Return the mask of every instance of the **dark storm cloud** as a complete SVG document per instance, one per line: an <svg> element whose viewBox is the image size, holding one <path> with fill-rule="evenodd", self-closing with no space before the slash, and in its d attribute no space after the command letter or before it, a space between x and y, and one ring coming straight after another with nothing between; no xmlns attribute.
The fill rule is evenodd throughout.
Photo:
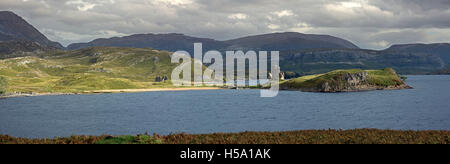
<svg viewBox="0 0 450 164"><path fill-rule="evenodd" d="M168 0L0 0L0 10L11 10L22 16L52 39L66 44L74 42L89 41L96 38L118 36L140 33L167 33L174 32L203 37L209 37L221 40L234 38L242 36L283 31L294 31L308 33L330 34L350 40L363 48L371 48L380 49L395 43L426 42L450 42L450 1L445 0L306 0Z"/></svg>

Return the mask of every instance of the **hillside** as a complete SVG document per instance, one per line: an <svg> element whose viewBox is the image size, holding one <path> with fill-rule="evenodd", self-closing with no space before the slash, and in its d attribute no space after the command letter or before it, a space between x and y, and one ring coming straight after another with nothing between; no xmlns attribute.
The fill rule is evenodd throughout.
<svg viewBox="0 0 450 164"><path fill-rule="evenodd" d="M448 68L449 66L450 68L450 44L448 43L436 43L434 44L410 44L398 45L394 45L383 51L390 52L401 52L414 53L431 54L440 56L440 58L444 60Z"/></svg>
<svg viewBox="0 0 450 164"><path fill-rule="evenodd" d="M320 49L324 48L329 49L337 48L344 49L359 49L356 45L346 40L339 38L327 35L323 35L305 34L293 32L286 32L284 33L276 33L245 37L227 41L224 42L231 46L225 48L231 50L252 50L259 51L257 50L274 51L293 51L297 50Z"/></svg>
<svg viewBox="0 0 450 164"><path fill-rule="evenodd" d="M296 72L303 75L317 74L329 72L338 69L382 69L388 67L393 68L402 74L424 74L442 69L446 67L445 63L438 55L414 53L393 52L365 50L334 49L332 50L322 50L300 51L284 51L280 52L280 65L283 71Z"/></svg>
<svg viewBox="0 0 450 164"><path fill-rule="evenodd" d="M220 49L226 46L224 43L212 39L191 37L181 34L177 34L174 33L170 34L138 34L129 36L121 37L115 37L107 39L97 39L88 43L78 43L70 44L67 48L71 50L75 50L90 47L97 47L101 46L106 47L122 47L145 48L153 48L158 50L162 50L174 52L180 50L188 51L189 52L193 52L193 44L198 42L203 43L204 49Z"/></svg>
<svg viewBox="0 0 450 164"><path fill-rule="evenodd" d="M386 50L382 51L364 50L360 49L351 42L331 36L325 35L314 35L288 32L286 33L277 33L245 37L237 39L225 41L218 41L210 39L190 37L180 34L150 34L136 35L106 39L98 39L88 43L73 44L69 46L69 49L76 49L84 47L101 46L130 47L150 47L161 50L175 51L180 50L186 50L193 55L193 44L196 42L202 42L204 47L204 52L211 49L223 51L230 50L276 50L280 51L280 64L283 71L303 75L323 73L338 69L351 69L355 68L364 69L380 69L390 67L395 69L402 74L427 74L441 70L449 66L446 56L441 53L429 53L404 50ZM438 52L445 51L445 47L440 46L433 50Z"/></svg>
<svg viewBox="0 0 450 164"><path fill-rule="evenodd" d="M450 75L450 68L449 69L445 69L435 72L429 74L433 75Z"/></svg>
<svg viewBox="0 0 450 164"><path fill-rule="evenodd" d="M389 68L381 70L362 70L358 69L346 70L338 70L323 74L314 75L306 76L291 80L283 82L281 85L281 89L286 90L298 90L308 92L344 92L365 91L374 90L397 89L407 89L412 87L407 86L400 76L398 76L394 70Z"/></svg>
<svg viewBox="0 0 450 164"><path fill-rule="evenodd" d="M78 93L86 91L109 89L132 89L162 87L170 85L169 83L155 83L155 77L160 76L168 76L170 79L170 72L177 66L171 63L169 52L161 51L150 49L124 48L111 48L103 47L101 48L91 48L74 51L63 51L48 53L39 57L33 56L22 57L0 60L0 76L4 77L8 80L9 84L8 92L37 93Z"/></svg>
<svg viewBox="0 0 450 164"><path fill-rule="evenodd" d="M22 18L14 13L9 11L0 11L0 41L25 41L36 42L42 46L51 47L62 49L63 47L62 45L56 42L50 41L50 40Z"/></svg>
<svg viewBox="0 0 450 164"><path fill-rule="evenodd" d="M60 50L56 48L52 47L41 46L40 44L36 42L26 41L0 41L0 59L4 59L11 58L29 56L38 56L43 55L47 53L53 53Z"/></svg>
<svg viewBox="0 0 450 164"><path fill-rule="evenodd" d="M211 50L217 50L221 51L232 50L279 50L277 51L286 50L299 50L323 48L344 48L355 49L359 48L349 41L326 35L313 35L290 32L288 33L277 33L253 36L252 36L225 41L219 41L211 39L191 37L181 34L141 34L122 37L117 37L106 39L99 39L86 43L77 43L69 45L67 49L78 49L88 47L104 46L123 47L148 48L154 48L160 50L174 51L183 50L193 53L193 43L203 43L204 51Z"/></svg>

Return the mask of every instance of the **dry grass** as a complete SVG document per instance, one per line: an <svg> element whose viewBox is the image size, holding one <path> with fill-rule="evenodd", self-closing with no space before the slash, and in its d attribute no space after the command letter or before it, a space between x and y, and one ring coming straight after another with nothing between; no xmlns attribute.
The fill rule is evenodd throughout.
<svg viewBox="0 0 450 164"><path fill-rule="evenodd" d="M450 131L408 131L388 130L366 129L358 129L354 130L310 130L283 132L254 132L232 133L198 134L200 135L178 134L163 136L157 135L146 137L141 135L135 136L121 136L115 137L97 136L75 136L66 138L46 139L33 139L15 138L8 136L4 136L0 135L0 144L99 144L97 143L105 144L169 144L450 144Z"/></svg>
<svg viewBox="0 0 450 164"><path fill-rule="evenodd" d="M0 144L93 144L106 138L106 136L75 136L64 138L44 139L37 139L17 138L5 135L0 135Z"/></svg>

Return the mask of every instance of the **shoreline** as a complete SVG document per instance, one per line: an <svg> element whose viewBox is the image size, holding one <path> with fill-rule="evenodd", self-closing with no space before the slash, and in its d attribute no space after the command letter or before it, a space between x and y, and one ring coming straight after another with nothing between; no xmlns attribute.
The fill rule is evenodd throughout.
<svg viewBox="0 0 450 164"><path fill-rule="evenodd" d="M12 98L21 97L29 97L46 96L50 96L67 95L78 95L81 93L16 93L12 94L0 95L0 99Z"/></svg>
<svg viewBox="0 0 450 164"><path fill-rule="evenodd" d="M212 87L190 87L188 88L162 88L144 89L119 89L103 90L85 91L84 90L83 94L93 94L112 93L130 93L149 92L157 92L176 91L190 91L209 90L221 90L226 88Z"/></svg>
<svg viewBox="0 0 450 164"><path fill-rule="evenodd" d="M4 95L0 95L0 99L10 98L21 97L27 97L46 96L54 96L65 95L69 95L100 94L121 93L131 93L152 92L162 92L183 91L190 91L211 90L222 90L227 88L211 87L190 87L188 88L162 88L142 89L122 89L102 90L86 91L78 93L11 93Z"/></svg>
<svg viewBox="0 0 450 164"><path fill-rule="evenodd" d="M85 91L77 93L11 93L4 95L0 95L0 99L12 98L21 97L27 97L46 96L50 96L71 95L77 95L100 94L104 94L127 93L131 93L154 92L167 92L186 91L190 91L213 90L223 90L231 88L215 87L188 87L186 88L162 88L140 89L115 89L101 90ZM362 92L382 90L396 90L415 89L407 85L397 87L377 88L361 89L349 91L340 91L343 92ZM311 89L292 89L280 88L280 91L304 92L323 93L334 93L332 92L322 92ZM265 88L240 88L237 90L250 89L248 90L255 89L267 89Z"/></svg>
<svg viewBox="0 0 450 164"><path fill-rule="evenodd" d="M298 89L280 88L280 90L289 91L312 92L310 93L342 93L357 92L361 92L380 91L386 91L403 90L407 90L414 89L414 88L408 85L402 85L398 86L380 87L374 86L370 86L368 87L351 89L338 91L320 91L316 88L302 88Z"/></svg>

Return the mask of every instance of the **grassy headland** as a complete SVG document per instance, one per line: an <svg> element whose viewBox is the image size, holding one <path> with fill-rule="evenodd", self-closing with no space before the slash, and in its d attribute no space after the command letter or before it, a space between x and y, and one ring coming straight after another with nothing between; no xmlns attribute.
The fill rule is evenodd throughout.
<svg viewBox="0 0 450 164"><path fill-rule="evenodd" d="M65 138L43 139L37 139L17 138L9 136L0 135L0 144L450 144L450 131L411 131L389 130L365 129L357 129L355 130L311 130L280 132L254 132L232 133L198 134L199 135L183 134L178 134L163 136L159 135L115 136L74 136Z"/></svg>
<svg viewBox="0 0 450 164"><path fill-rule="evenodd" d="M153 50L152 49L101 47L97 47L74 51L56 51L34 56L20 57L0 60L0 92L13 93L81 93L88 91L134 89L171 88L175 87L170 82L171 71L179 64L171 64L170 52ZM162 77L167 76L169 80L162 82L156 82L156 76ZM6 81L9 86L4 88L3 81Z"/></svg>
<svg viewBox="0 0 450 164"><path fill-rule="evenodd" d="M411 88L407 86L403 80L404 78L396 73L392 68L388 68L381 70L363 70L359 69L341 70L336 70L328 73L306 76L282 82L280 87L285 90L296 90L318 92L338 92L361 91L369 90L388 89L398 89Z"/></svg>

